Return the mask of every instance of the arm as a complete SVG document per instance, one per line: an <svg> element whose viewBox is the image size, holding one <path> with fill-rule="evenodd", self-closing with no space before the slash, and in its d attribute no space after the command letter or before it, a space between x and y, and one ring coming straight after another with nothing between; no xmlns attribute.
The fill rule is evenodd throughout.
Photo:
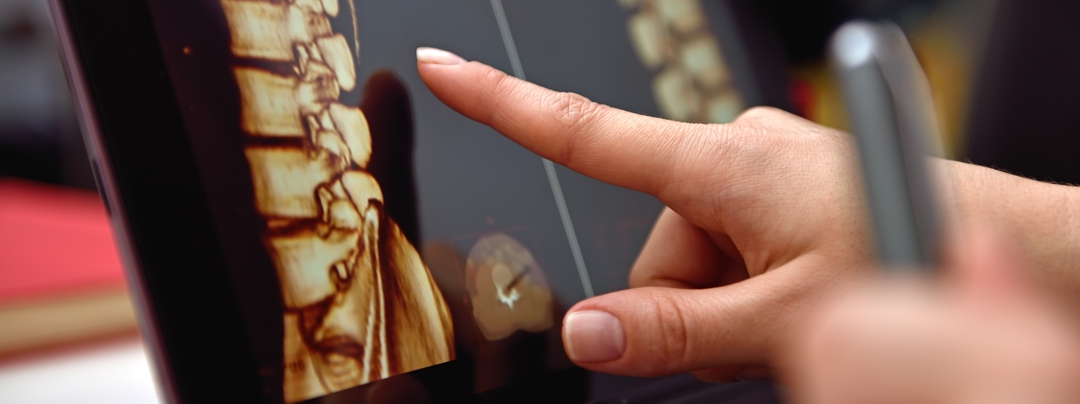
<svg viewBox="0 0 1080 404"><path fill-rule="evenodd" d="M951 173L958 217L963 223L980 222L990 222L1008 231L1024 256L1029 260L1032 275L1039 286L1059 292L1075 307L1080 309L1080 188L1072 186L1046 183L1024 178L988 168L965 163L940 161L938 165L943 171Z"/></svg>

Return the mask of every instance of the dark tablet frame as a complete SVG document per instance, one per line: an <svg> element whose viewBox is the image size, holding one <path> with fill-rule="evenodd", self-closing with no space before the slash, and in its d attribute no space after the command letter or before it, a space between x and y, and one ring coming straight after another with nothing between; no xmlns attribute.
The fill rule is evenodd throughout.
<svg viewBox="0 0 1080 404"><path fill-rule="evenodd" d="M64 58L67 76L78 106L78 115L100 191L110 211L145 340L155 362L160 393L166 402L248 402L265 400L240 314L186 134L146 2L141 0L50 0L54 24Z"/></svg>

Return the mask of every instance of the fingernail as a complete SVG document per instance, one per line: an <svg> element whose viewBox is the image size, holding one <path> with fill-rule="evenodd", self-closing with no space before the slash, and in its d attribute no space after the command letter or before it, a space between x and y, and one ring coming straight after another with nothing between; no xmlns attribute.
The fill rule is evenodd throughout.
<svg viewBox="0 0 1080 404"><path fill-rule="evenodd" d="M564 327L564 337L567 353L571 360L578 362L605 362L618 359L623 355L625 348L625 334L621 323L618 318L609 313L601 311L579 311L567 315Z"/></svg>
<svg viewBox="0 0 1080 404"><path fill-rule="evenodd" d="M468 61L455 54L441 49L426 47L419 47L416 51L416 57L419 62L443 65L453 65L465 63Z"/></svg>

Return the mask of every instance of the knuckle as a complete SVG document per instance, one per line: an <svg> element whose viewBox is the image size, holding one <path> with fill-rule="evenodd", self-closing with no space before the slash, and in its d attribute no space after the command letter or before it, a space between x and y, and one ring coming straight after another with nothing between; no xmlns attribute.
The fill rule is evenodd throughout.
<svg viewBox="0 0 1080 404"><path fill-rule="evenodd" d="M690 361L691 350L689 344L687 327L685 314L678 298L668 293L656 295L651 301L659 329L658 340L654 342L654 357L659 361L656 365L665 371L669 368L673 368Z"/></svg>
<svg viewBox="0 0 1080 404"><path fill-rule="evenodd" d="M554 101L556 109L559 113L559 117L565 126L572 129L579 128L587 124L600 108L600 104L592 101L578 94L564 92L557 94Z"/></svg>
<svg viewBox="0 0 1080 404"><path fill-rule="evenodd" d="M564 128L566 141L565 146L560 156L562 161L568 163L572 157L575 150L582 140L582 135L586 133L589 126L604 107L600 104L592 101L576 93L563 92L556 95L552 101L553 107L556 112L556 116L559 121L560 127Z"/></svg>
<svg viewBox="0 0 1080 404"><path fill-rule="evenodd" d="M775 119L779 118L785 114L783 111L773 107L765 106L754 106L746 110L736 118L735 123L765 119Z"/></svg>
<svg viewBox="0 0 1080 404"><path fill-rule="evenodd" d="M484 78L496 83L497 89L501 89L505 87L506 82L509 75L499 70L489 66L482 65L485 70L484 74ZM478 63L476 62L470 62L473 63Z"/></svg>
<svg viewBox="0 0 1080 404"><path fill-rule="evenodd" d="M484 74L484 80L494 83L493 87L495 95L503 96L513 91L513 83L510 76L496 69L488 67L486 72Z"/></svg>
<svg viewBox="0 0 1080 404"><path fill-rule="evenodd" d="M486 70L483 74L484 82L488 82L492 83L490 87L497 103L501 100L506 99L508 95L514 91L513 81L510 76L501 71L485 65ZM503 109L497 105L490 110L490 116L487 117L487 122L492 122L497 117L499 117Z"/></svg>

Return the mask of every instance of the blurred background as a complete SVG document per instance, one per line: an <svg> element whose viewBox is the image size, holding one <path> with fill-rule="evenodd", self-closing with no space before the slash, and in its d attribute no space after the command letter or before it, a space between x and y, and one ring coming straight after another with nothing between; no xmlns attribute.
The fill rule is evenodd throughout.
<svg viewBox="0 0 1080 404"><path fill-rule="evenodd" d="M59 55L46 0L0 0L0 402L94 402L98 394L101 402L152 402L156 401L105 211L98 197ZM851 18L890 19L904 28L930 81L947 156L1046 181L1080 183L1080 35L1080 1L1066 0L701 0L732 2L762 23L786 60L788 74L786 107L810 120L842 129L848 125L839 92L824 56L826 40L835 28ZM57 377L83 381L81 389L42 389Z"/></svg>
<svg viewBox="0 0 1080 404"><path fill-rule="evenodd" d="M52 29L47 3L42 0L0 0L0 175L91 190L95 189L68 89Z"/></svg>

